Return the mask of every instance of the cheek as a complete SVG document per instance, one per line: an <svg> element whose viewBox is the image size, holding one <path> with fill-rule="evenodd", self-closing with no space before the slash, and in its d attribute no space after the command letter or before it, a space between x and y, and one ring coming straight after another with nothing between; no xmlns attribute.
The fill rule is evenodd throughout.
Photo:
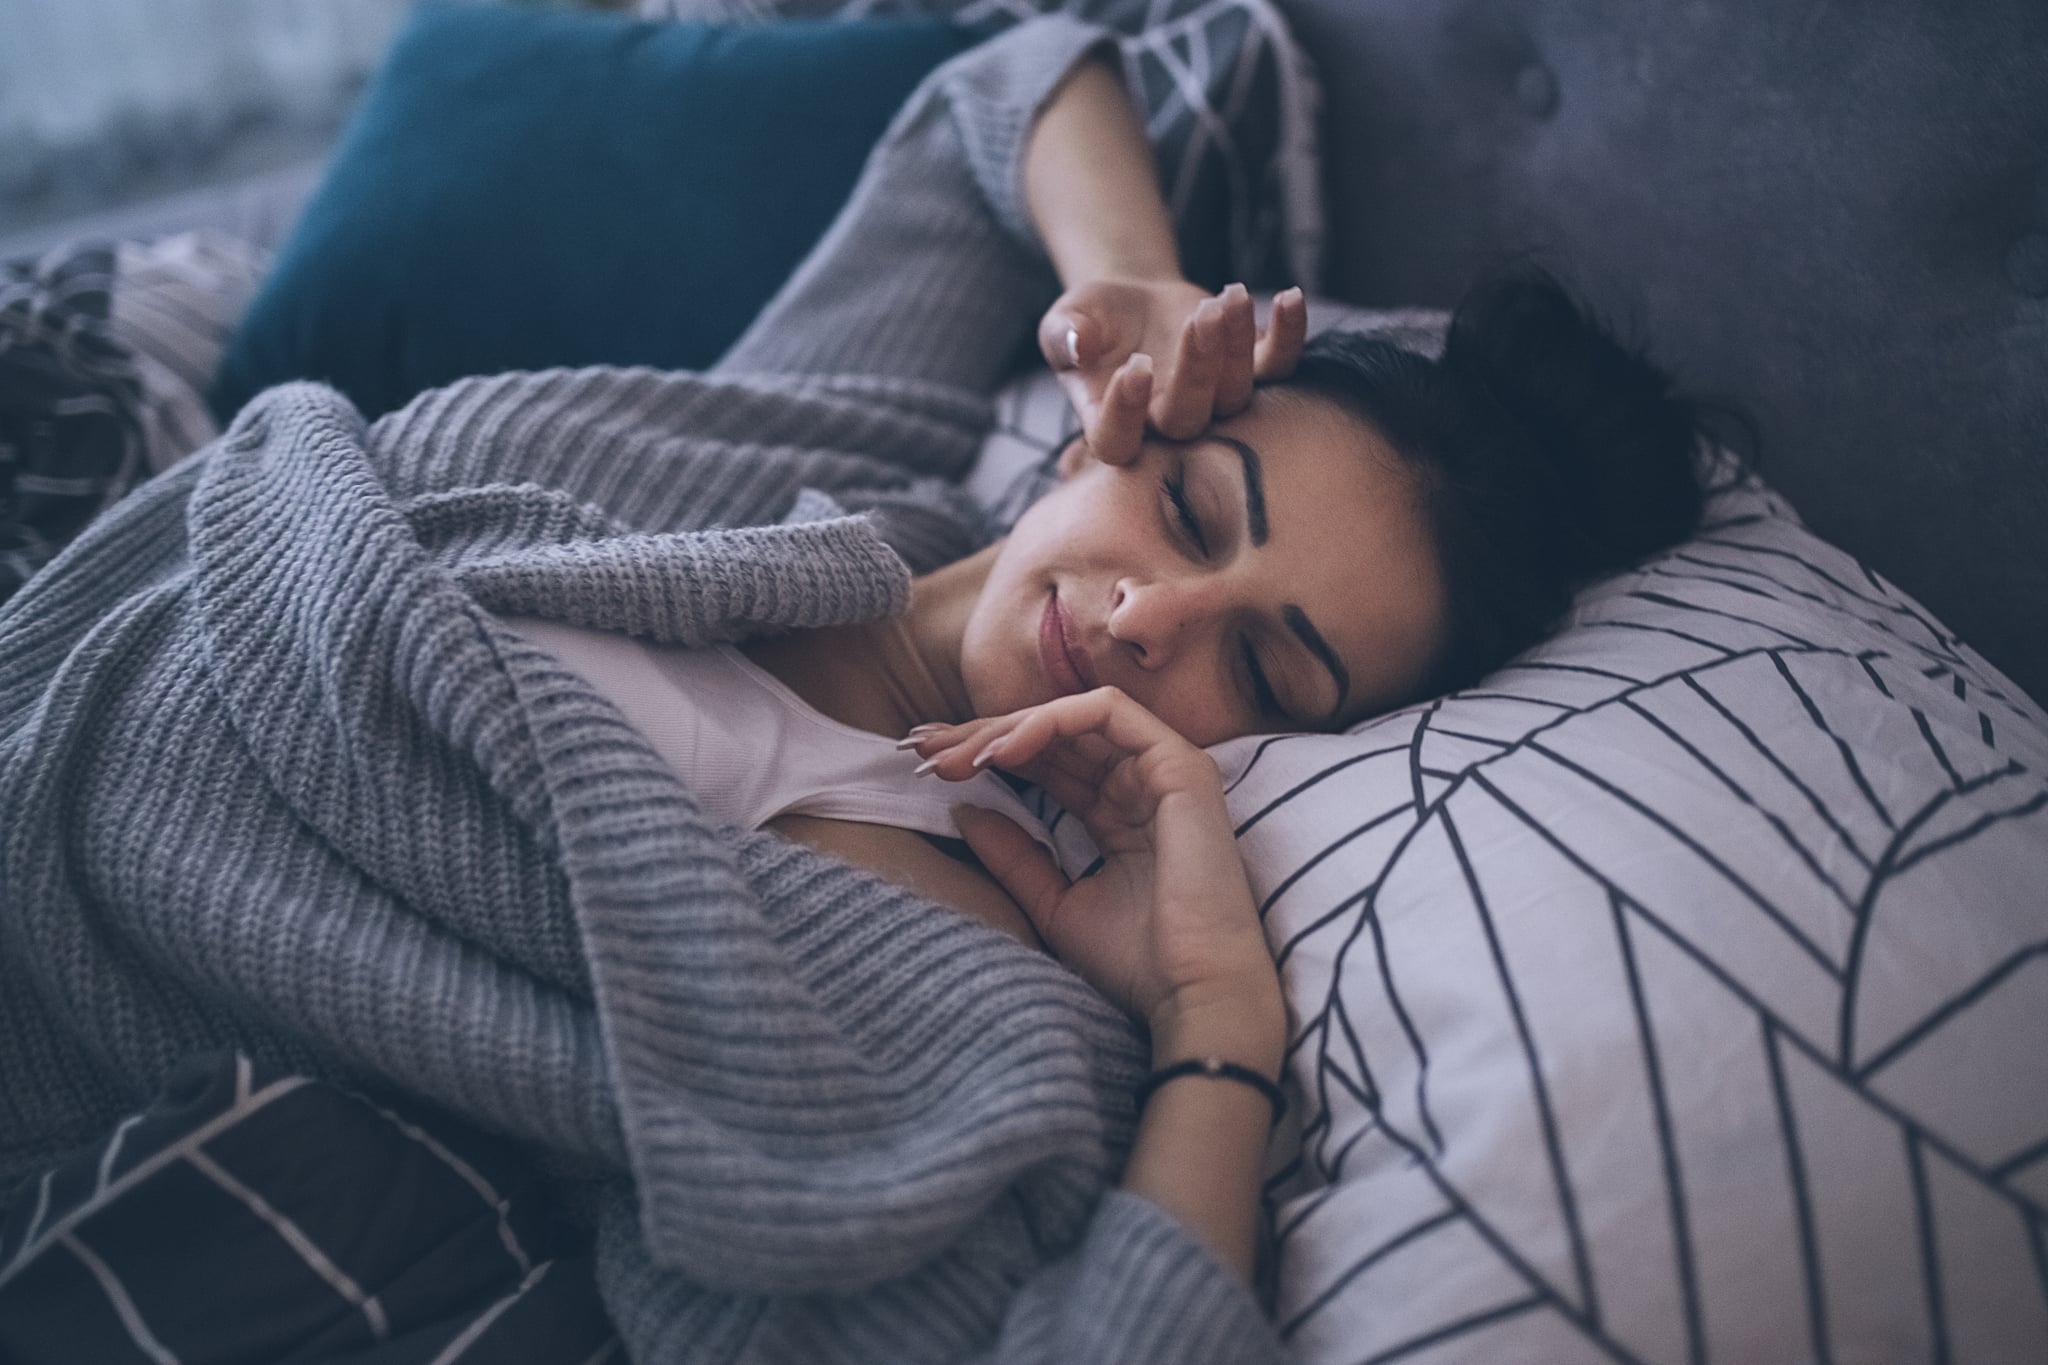
<svg viewBox="0 0 2048 1365"><path fill-rule="evenodd" d="M1026 647L1035 643L1034 601L1042 592L1040 566L1030 528L1021 519L999 552L970 611L961 638L960 673L972 710L979 717L1006 713L1029 703L1033 699L1023 694L1019 683L1030 676Z"/></svg>
<svg viewBox="0 0 2048 1365"><path fill-rule="evenodd" d="M1111 472L1095 467L1059 482L1024 511L1012 529L1012 538L1036 545L1050 544L1085 534L1088 528L1113 512L1125 493L1121 483Z"/></svg>
<svg viewBox="0 0 2048 1365"><path fill-rule="evenodd" d="M1149 708L1172 729L1199 747L1214 745L1254 731L1239 711L1227 682L1219 682L1212 668L1190 667L1186 677L1164 680L1165 684L1149 703Z"/></svg>
<svg viewBox="0 0 2048 1365"><path fill-rule="evenodd" d="M1041 594L1049 585L1095 578L1114 566L1114 556L1130 544L1128 529L1135 511L1116 496L1121 490L1085 475L1055 488L1026 510L1009 532L982 594L1000 600Z"/></svg>

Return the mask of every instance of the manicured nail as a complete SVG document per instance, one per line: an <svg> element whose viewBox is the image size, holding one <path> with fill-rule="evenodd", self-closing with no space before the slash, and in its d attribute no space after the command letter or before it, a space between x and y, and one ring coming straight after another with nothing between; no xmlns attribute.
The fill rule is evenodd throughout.
<svg viewBox="0 0 2048 1365"><path fill-rule="evenodd" d="M930 773L940 762L940 758L933 758L924 761L915 769L913 775L920 776Z"/></svg>
<svg viewBox="0 0 2048 1365"><path fill-rule="evenodd" d="M1140 375L1150 376L1153 371L1153 360L1147 353L1135 353L1127 361L1125 367L1133 376Z"/></svg>
<svg viewBox="0 0 2048 1365"><path fill-rule="evenodd" d="M1071 366L1078 368L1080 364L1077 328L1070 327L1066 332L1065 340L1068 362Z"/></svg>
<svg viewBox="0 0 2048 1365"><path fill-rule="evenodd" d="M923 741L924 736L912 733L895 742L894 748L899 751L914 749Z"/></svg>
<svg viewBox="0 0 2048 1365"><path fill-rule="evenodd" d="M1275 299L1291 302L1300 302L1304 297L1303 291L1300 287L1296 286L1282 291Z"/></svg>
<svg viewBox="0 0 2048 1365"><path fill-rule="evenodd" d="M1229 300L1233 300L1248 296L1248 288L1241 282L1236 282L1227 286L1223 292L1223 297Z"/></svg>
<svg viewBox="0 0 2048 1365"><path fill-rule="evenodd" d="M992 741L979 752L971 762L971 766L976 769L981 769L992 760L995 749L1003 743L1004 737Z"/></svg>

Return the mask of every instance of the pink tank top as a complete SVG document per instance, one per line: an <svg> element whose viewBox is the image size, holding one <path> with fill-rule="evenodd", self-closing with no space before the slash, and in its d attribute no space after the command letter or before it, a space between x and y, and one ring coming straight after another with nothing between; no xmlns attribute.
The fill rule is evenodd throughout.
<svg viewBox="0 0 2048 1365"><path fill-rule="evenodd" d="M506 617L503 624L553 656L612 702L683 779L712 822L756 830L778 815L795 813L904 828L949 838L960 837L949 808L962 802L997 810L1053 851L1053 841L1037 817L999 776L986 772L962 784L915 776L916 754L897 750L890 739L843 724L816 711L781 682L729 645L693 648L655 644L634 636L527 617Z"/></svg>

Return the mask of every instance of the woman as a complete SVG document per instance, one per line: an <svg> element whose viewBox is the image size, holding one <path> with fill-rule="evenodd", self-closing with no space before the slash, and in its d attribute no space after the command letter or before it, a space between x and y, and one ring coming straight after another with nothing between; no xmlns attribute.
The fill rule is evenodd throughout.
<svg viewBox="0 0 2048 1365"><path fill-rule="evenodd" d="M714 1338L789 1357L1254 1360L1280 1352L1248 1296L1259 1169L1276 1106L1286 1015L1206 744L1268 728L1337 728L1471 676L1535 637L1577 578L1683 533L1696 513L1689 415L1546 286L1505 284L1459 315L1444 364L1350 339L1304 348L1300 296L1283 296L1262 338L1241 289L1211 300L1182 280L1145 146L1095 31L1059 19L1024 26L947 67L899 119L840 222L710 376L585 371L477 380L433 393L366 432L330 393L293 387L259 399L206 458L138 492L0 612L0 754L10 932L0 945L0 1183L103 1131L186 1051L229 1041L327 1077L408 1090L613 1177L598 1204L601 1281L636 1356L683 1358ZM970 804L956 815L971 864L910 829L780 809L752 836L704 813L717 794L673 773L579 664L577 632L693 648L739 640L751 666L848 730L906 739L929 778L965 783L989 766L1041 783L1095 838L1103 869L1071 886L1020 827ZM1047 258L1065 287L1038 330L1085 418L1060 485L997 544L975 548L938 473L956 471L979 441L991 392L1049 293ZM1148 1058L1040 957L925 911L937 900L1045 947L1148 1029ZM1131 1091L1148 1068L1150 1095L1130 1136ZM1121 1196L1095 1200L1126 1145Z"/></svg>
<svg viewBox="0 0 2048 1365"><path fill-rule="evenodd" d="M954 814L980 868L959 863L903 828L783 816L772 827L890 875L1050 950L1149 1026L1155 1069L1212 1056L1278 1079L1285 1016L1215 770L1200 747L1268 729L1334 729L1475 679L1526 645L1563 609L1570 586L1685 536L1698 516L1694 417L1661 375L1597 331L1548 279L1524 272L1475 291L1456 315L1443 365L1360 338L1325 337L1293 383L1307 326L1300 291L1282 293L1263 336L1242 285L1212 297L1183 279L1146 145L1116 70L1100 56L1079 64L1042 110L1023 166L1025 206L1066 291L1039 322L1038 345L1071 394L1086 429L1060 457L1061 482L995 544L915 580L908 615L838 633L812 632L764 640L747 651L826 713L884 734L904 730L926 773L962 782L988 766L1032 779L1083 822L1104 852L1103 872L1072 886L1036 842L984 805L960 804ZM1255 1186L1271 1111L1258 1088L1201 1075L1153 1096L1124 1182L1169 1210L1247 1277L1255 1243Z"/></svg>

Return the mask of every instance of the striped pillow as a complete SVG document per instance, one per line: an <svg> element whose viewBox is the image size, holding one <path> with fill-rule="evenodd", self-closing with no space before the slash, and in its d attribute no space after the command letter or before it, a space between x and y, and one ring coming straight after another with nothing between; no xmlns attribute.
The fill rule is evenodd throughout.
<svg viewBox="0 0 2048 1365"><path fill-rule="evenodd" d="M1214 750L1293 1013L1289 1079L1299 1120L1276 1142L1272 1180L1281 1330L1306 1361L2048 1357L2048 718L1906 595L1808 532L1769 488L1749 479L1719 489L1695 540L1583 592L1563 630L1470 690L1363 723L1348 734L1239 739ZM1026 506L1070 422L1048 377L1012 386L973 484L1002 520ZM1093 857L1069 820L1056 828L1070 873Z"/></svg>

